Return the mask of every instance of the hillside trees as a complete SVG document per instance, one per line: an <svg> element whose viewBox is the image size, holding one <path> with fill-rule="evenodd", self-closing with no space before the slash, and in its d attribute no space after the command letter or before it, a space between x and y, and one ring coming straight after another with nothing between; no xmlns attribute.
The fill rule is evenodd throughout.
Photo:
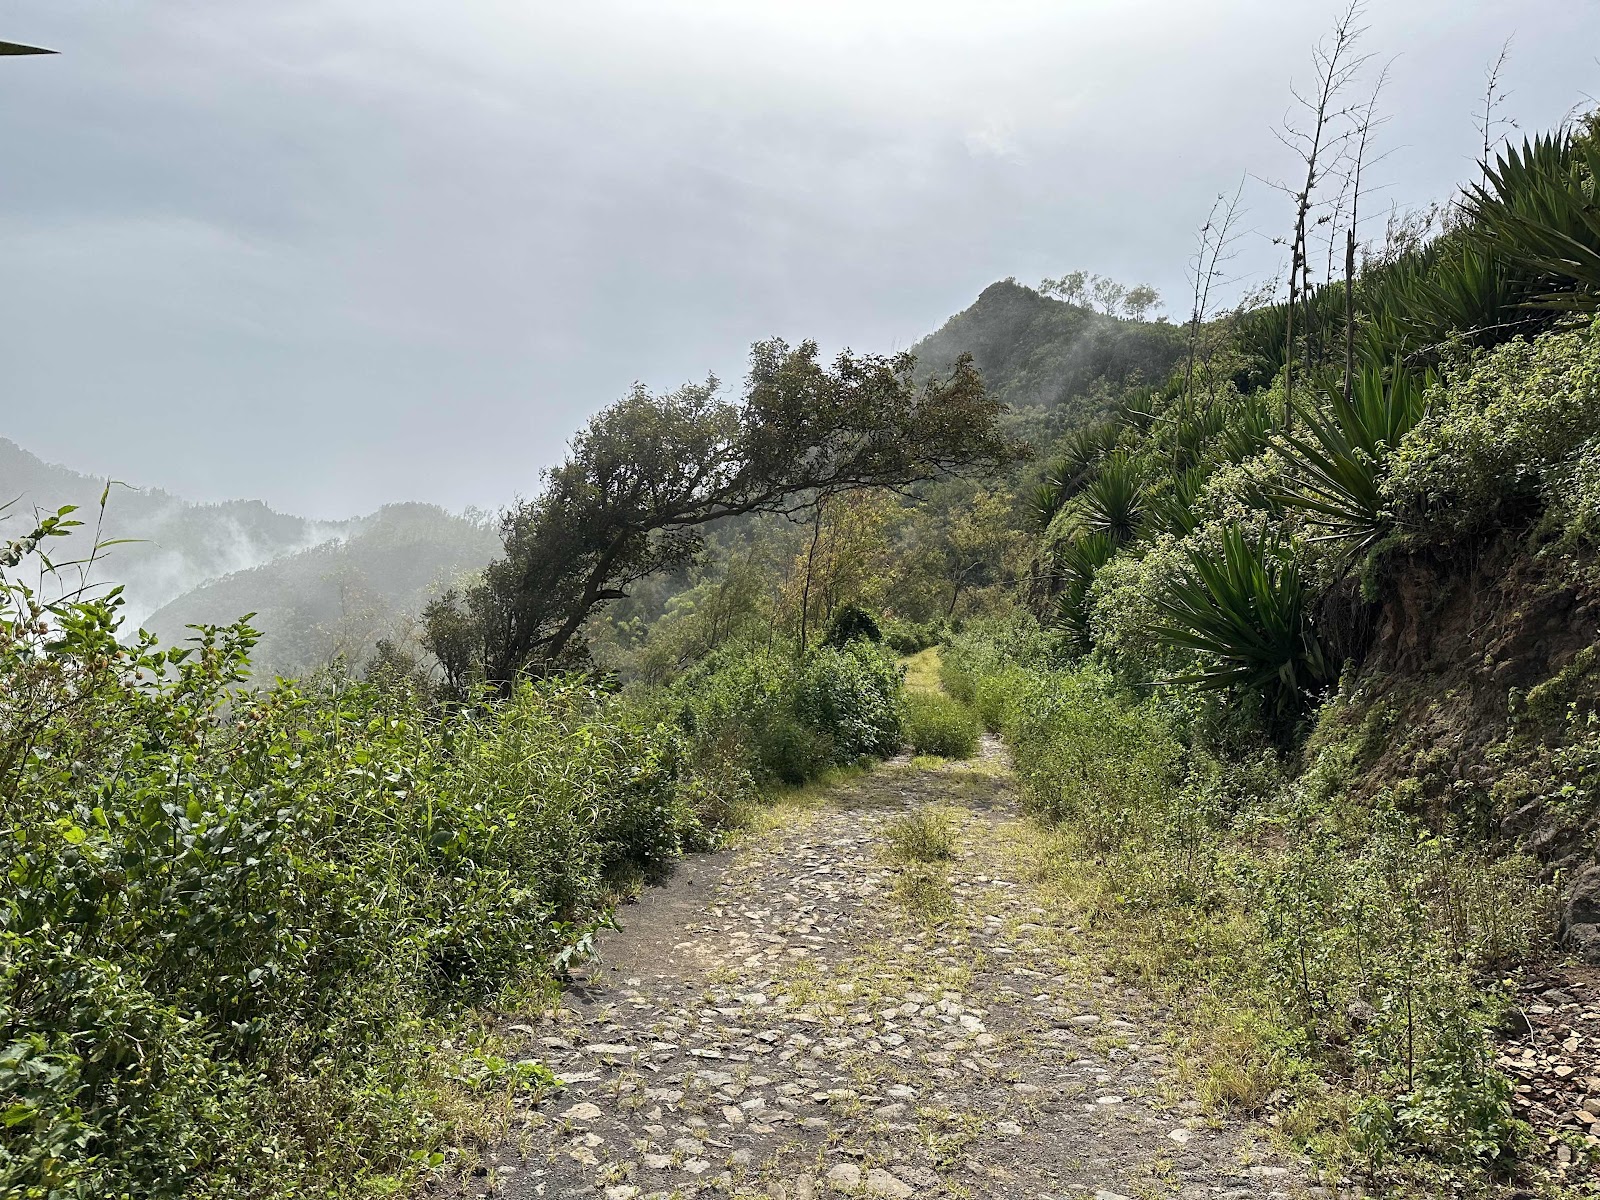
<svg viewBox="0 0 1600 1200"><path fill-rule="evenodd" d="M519 676L546 674L582 660L581 629L592 614L649 575L694 561L708 524L751 513L807 514L833 497L872 488L901 490L969 468L1000 465L1020 453L999 431L1000 403L988 396L969 356L959 357L943 377L916 384L913 357L842 354L825 365L813 341L793 347L776 338L753 347L745 394L738 400L725 399L715 378L659 396L641 387L595 417L574 440L567 461L546 473L544 493L510 510L502 521L503 556L490 564L479 582L432 602L424 613L423 644L439 658L455 690L481 678L506 695Z"/></svg>

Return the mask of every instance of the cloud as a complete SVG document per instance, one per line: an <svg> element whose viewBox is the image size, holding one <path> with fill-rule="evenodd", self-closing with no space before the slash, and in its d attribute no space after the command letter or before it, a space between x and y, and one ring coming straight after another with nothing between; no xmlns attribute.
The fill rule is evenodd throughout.
<svg viewBox="0 0 1600 1200"><path fill-rule="evenodd" d="M282 508L338 517L400 497L490 507L530 489L584 417L638 380L664 388L712 371L737 380L748 343L771 333L877 350L910 344L997 277L1035 278L1080 266L1179 292L1190 240L1212 197L1248 169L1270 176L1284 167L1269 133L1331 12L1245 0L1201 6L1170 0L907 2L883 0L596 0L582 5L506 0L443 7L414 0L176 0L95 6L21 0L8 7L8 35L62 48L61 58L0 63L0 139L9 160L0 187L0 352L7 364L7 434L55 460L150 480L199 499L257 495ZM1372 49L1405 54L1391 94L1386 196L1411 204L1443 194L1469 172L1482 67L1510 30L1506 14L1407 0L1372 9ZM1594 79L1586 47L1600 38L1600 9L1550 4L1518 12L1512 107L1526 129L1555 121ZM1254 196L1248 269L1276 266L1267 234L1287 221L1275 196Z"/></svg>

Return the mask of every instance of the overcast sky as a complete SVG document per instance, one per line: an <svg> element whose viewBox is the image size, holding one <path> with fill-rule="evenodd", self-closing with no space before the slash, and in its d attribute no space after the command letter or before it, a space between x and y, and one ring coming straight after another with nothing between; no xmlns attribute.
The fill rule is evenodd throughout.
<svg viewBox="0 0 1600 1200"><path fill-rule="evenodd" d="M1182 319L1185 261L1212 196L1246 174L1285 177L1293 164L1271 134L1336 4L1280 0L582 0L314 0L4 0L0 38L58 48L61 57L0 60L0 430L46 458L203 500L258 496L284 510L340 517L400 498L493 508L536 484L584 418L638 381L663 389L713 371L736 381L749 343L770 334L871 351L906 347L1006 275L1027 282L1079 267L1157 286ZM1381 204L1420 205L1473 174L1485 67L1512 33L1507 112L1531 133L1600 91L1600 0L1388 0L1371 8L1365 48L1395 65L1385 101ZM1269 240L1291 222L1288 201L1252 183L1241 270L1270 274L1283 255Z"/></svg>

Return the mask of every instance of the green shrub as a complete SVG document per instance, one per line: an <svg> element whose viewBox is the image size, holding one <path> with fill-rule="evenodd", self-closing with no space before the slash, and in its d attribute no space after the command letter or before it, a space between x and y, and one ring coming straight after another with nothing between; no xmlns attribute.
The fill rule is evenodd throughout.
<svg viewBox="0 0 1600 1200"><path fill-rule="evenodd" d="M684 723L699 747L722 744L740 747L750 773L759 779L798 785L833 767L850 764L864 757L884 757L897 751L902 739L900 704L903 674L890 650L865 640L811 650L798 664L791 653L756 651L716 655L675 687Z"/></svg>
<svg viewBox="0 0 1600 1200"><path fill-rule="evenodd" d="M1229 763L1180 742L1155 705L1119 694L1110 676L1091 662L1066 671L1009 663L977 678L975 691L995 693L1029 808L1053 824L1047 868L1073 890L1074 918L1108 938L1120 969L1173 996L1202 996L1200 1040L1212 1048L1203 1090L1215 1097L1254 1105L1279 1088L1309 1105L1305 1136L1354 1112L1341 1135L1376 1165L1401 1154L1472 1169L1501 1169L1528 1145L1528 1127L1515 1116L1508 1080L1494 1068L1489 1035L1503 1008L1496 989L1481 982L1544 950L1551 934L1551 894L1528 859L1488 853L1431 832L1405 813L1405 789L1374 807L1354 804L1346 794L1370 729L1334 704L1312 765L1288 787L1272 754ZM1341 1111L1318 1074L1351 1092ZM950 651L970 662L987 658L958 638Z"/></svg>
<svg viewBox="0 0 1600 1200"><path fill-rule="evenodd" d="M969 759L977 750L981 731L979 721L970 708L946 696L936 693L912 693L907 696L904 722L907 741L915 753L954 759Z"/></svg>
<svg viewBox="0 0 1600 1200"><path fill-rule="evenodd" d="M855 604L844 604L832 616L823 643L824 647L839 648L855 641L881 642L884 638L878 622L872 614Z"/></svg>
<svg viewBox="0 0 1600 1200"><path fill-rule="evenodd" d="M958 701L970 704L975 701L980 682L1014 665L1045 667L1064 664L1070 655L1060 636L1045 630L1034 616L1020 608L1003 617L971 622L941 655L941 682L946 692Z"/></svg>
<svg viewBox="0 0 1600 1200"><path fill-rule="evenodd" d="M890 617L882 621L883 641L898 654L908 657L945 641L949 635L949 626L945 621L939 620L917 623Z"/></svg>
<svg viewBox="0 0 1600 1200"><path fill-rule="evenodd" d="M328 676L253 692L242 687L253 635L246 627L203 628L184 651L116 641L119 597L44 596L0 575L0 848L0 1062L0 1196L299 1195L341 1188L403 1189L419 1179L444 1133L428 1116L431 1082L455 1070L456 1053L436 1048L459 1011L546 975L549 962L600 916L609 875L658 867L705 834L692 802L723 783L693 788L681 738L628 702L567 679L521 686L506 703L434 713L409 689ZM20 567L37 537L8 546L3 566ZM515 1077L538 1078L530 1062Z"/></svg>
<svg viewBox="0 0 1600 1200"><path fill-rule="evenodd" d="M1434 392L1431 411L1403 438L1390 460L1381 493L1401 527L1420 540L1448 544L1497 523L1527 518L1572 474L1578 457L1600 423L1600 325L1580 330L1546 334L1532 340L1514 340L1452 366Z"/></svg>

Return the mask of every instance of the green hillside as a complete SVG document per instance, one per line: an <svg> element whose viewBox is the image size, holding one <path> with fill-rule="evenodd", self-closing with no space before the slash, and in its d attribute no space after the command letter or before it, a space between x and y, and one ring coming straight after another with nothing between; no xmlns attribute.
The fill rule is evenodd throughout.
<svg viewBox="0 0 1600 1200"><path fill-rule="evenodd" d="M1012 418L1031 436L1048 435L1105 407L1127 386L1163 382L1185 346L1181 329L1164 322L1140 322L1109 316L1043 295L1010 279L989 285L971 305L912 347L921 371L931 376L947 371L959 355L970 352L992 395L1012 410Z"/></svg>
<svg viewBox="0 0 1600 1200"><path fill-rule="evenodd" d="M252 612L251 625L263 633L254 658L255 671L263 677L301 674L340 657L356 665L367 659L378 639L408 639L413 621L429 599L467 573L482 569L500 546L492 525L465 518L424 503L391 504L359 522L347 537L288 554L267 563L202 583L162 606L144 622L145 627L172 645L190 636L185 627L192 624L225 624Z"/></svg>
<svg viewBox="0 0 1600 1200"><path fill-rule="evenodd" d="M257 565L348 532L351 522L324 522L276 512L260 501L238 500L215 504L195 504L157 489L114 485L109 492L102 538L135 540L113 548L95 577L123 584L128 600L127 619L136 624L161 606L202 581ZM13 514L27 514L34 510L52 511L68 503L92 510L108 481L47 462L0 436L0 502L14 501ZM60 559L88 552L89 530L81 530L54 553Z"/></svg>

